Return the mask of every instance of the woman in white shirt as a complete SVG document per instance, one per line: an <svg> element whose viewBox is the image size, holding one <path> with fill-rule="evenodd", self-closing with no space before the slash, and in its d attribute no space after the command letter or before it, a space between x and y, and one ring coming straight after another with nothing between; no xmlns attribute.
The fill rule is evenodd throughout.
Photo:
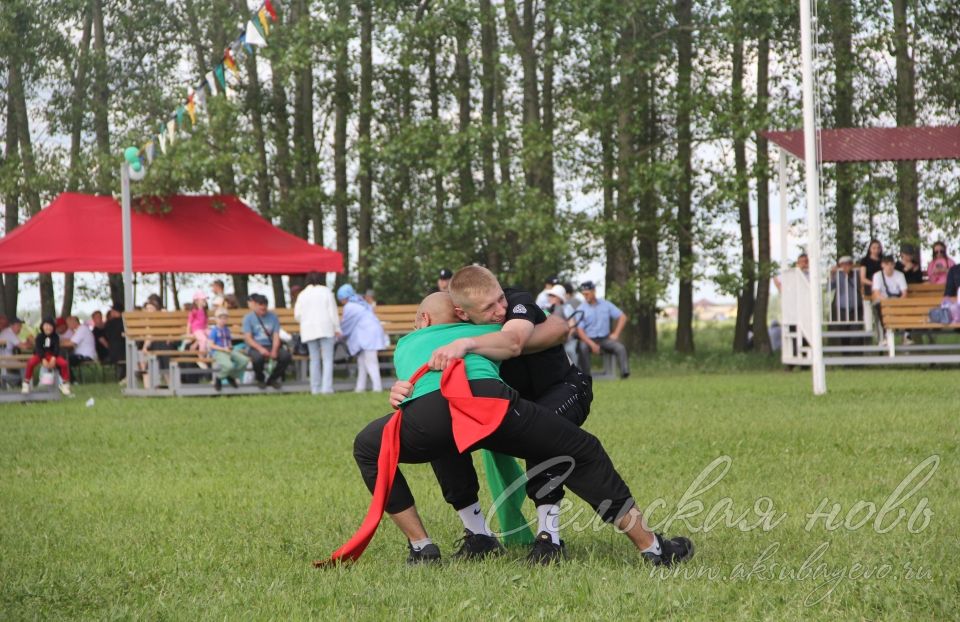
<svg viewBox="0 0 960 622"><path fill-rule="evenodd" d="M340 324L338 307L332 291L322 283L322 276L315 271L306 275L305 288L298 295L294 308L294 316L300 325L300 340L308 347L311 394L324 394L333 393L333 358L335 338L340 336Z"/></svg>

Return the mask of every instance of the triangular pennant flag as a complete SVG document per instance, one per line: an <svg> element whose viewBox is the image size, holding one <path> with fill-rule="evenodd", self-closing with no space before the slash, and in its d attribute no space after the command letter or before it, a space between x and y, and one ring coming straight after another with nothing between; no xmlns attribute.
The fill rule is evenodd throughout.
<svg viewBox="0 0 960 622"><path fill-rule="evenodd" d="M168 140L171 146L172 146L176 139L176 122L173 118L167 122L167 130Z"/></svg>
<svg viewBox="0 0 960 622"><path fill-rule="evenodd" d="M195 104L193 96L191 96L186 105L186 110L191 120L191 126L196 126L196 119Z"/></svg>
<svg viewBox="0 0 960 622"><path fill-rule="evenodd" d="M265 0L264 7L271 17L273 21L276 21L277 15L272 3L271 0Z"/></svg>
<svg viewBox="0 0 960 622"><path fill-rule="evenodd" d="M214 76L214 72L207 72L205 79L212 95L216 96L218 91L217 88L217 82Z"/></svg>
<svg viewBox="0 0 960 622"><path fill-rule="evenodd" d="M225 87L225 94L226 98L230 101L235 101L236 95L236 89L231 88L228 83Z"/></svg>
<svg viewBox="0 0 960 622"><path fill-rule="evenodd" d="M214 69L214 74L219 85L222 90L225 90L226 86L226 82L224 72L224 66L222 63L217 65Z"/></svg>
<svg viewBox="0 0 960 622"><path fill-rule="evenodd" d="M245 43L259 47L263 47L267 46L266 40L261 33L252 20L248 21L245 36Z"/></svg>
<svg viewBox="0 0 960 622"><path fill-rule="evenodd" d="M165 133L160 133L158 136L161 152L166 155L167 149L167 142Z"/></svg>
<svg viewBox="0 0 960 622"><path fill-rule="evenodd" d="M225 49L224 54L223 63L225 67L234 73L237 73L237 66L231 53L230 49Z"/></svg>
<svg viewBox="0 0 960 622"><path fill-rule="evenodd" d="M151 140L146 144L145 149L146 158L148 163L152 163L155 157L155 142Z"/></svg>
<svg viewBox="0 0 960 622"><path fill-rule="evenodd" d="M267 13L265 9L261 8L258 12L258 18L262 28L265 36L269 36L269 26L267 18Z"/></svg>
<svg viewBox="0 0 960 622"><path fill-rule="evenodd" d="M186 113L186 108L182 105L177 108L176 113L176 123L178 127L185 128L184 120Z"/></svg>

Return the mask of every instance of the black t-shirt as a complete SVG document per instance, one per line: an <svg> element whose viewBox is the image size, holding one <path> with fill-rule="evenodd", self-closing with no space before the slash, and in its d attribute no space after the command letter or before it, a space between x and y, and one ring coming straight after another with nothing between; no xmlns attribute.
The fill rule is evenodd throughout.
<svg viewBox="0 0 960 622"><path fill-rule="evenodd" d="M523 355L503 362L500 369L501 378L519 393L522 398L533 401L537 400L551 387L564 381L571 366L562 345L558 345L536 353ZM513 288L504 289L507 303L507 310L505 322L515 319L525 319L536 325L546 321L546 315L535 303L534 297L528 292Z"/></svg>
<svg viewBox="0 0 960 622"><path fill-rule="evenodd" d="M960 289L960 263L950 268L947 274L944 293L944 296L953 297L958 296L958 289Z"/></svg>
<svg viewBox="0 0 960 622"><path fill-rule="evenodd" d="M110 362L115 363L124 359L125 340L123 334L123 320L120 318L111 318L106 321L103 329L109 345L109 352Z"/></svg>
<svg viewBox="0 0 960 622"><path fill-rule="evenodd" d="M914 268L913 270L906 270L902 262L897 261L895 265L895 269L903 273L905 277L905 281L909 284L923 283L923 274L922 270L918 264L913 264Z"/></svg>
<svg viewBox="0 0 960 622"><path fill-rule="evenodd" d="M872 280L874 274L882 269L882 263L880 259L874 260L868 255L861 259L860 265L866 268L866 282L869 284Z"/></svg>

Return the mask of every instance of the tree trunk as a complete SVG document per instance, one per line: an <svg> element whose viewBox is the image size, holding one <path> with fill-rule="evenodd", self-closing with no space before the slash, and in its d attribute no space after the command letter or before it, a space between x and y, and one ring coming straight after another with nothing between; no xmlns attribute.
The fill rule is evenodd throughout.
<svg viewBox="0 0 960 622"><path fill-rule="evenodd" d="M915 93L914 89L915 69L910 50L910 38L907 21L907 0L893 0L894 18L894 43L896 63L896 118L898 127L913 127L916 121ZM918 183L916 161L897 161L898 202L897 206L900 235L900 241L911 244L918 249L919 242Z"/></svg>
<svg viewBox="0 0 960 622"><path fill-rule="evenodd" d="M631 282L631 244L637 200L635 189L636 149L638 141L635 113L637 109L637 78L638 66L636 49L637 41L637 25L632 19L622 26L619 42L619 71L620 77L617 101L617 201L615 205L612 201L605 207L613 207L606 223L608 233L605 237L606 257L606 296L621 306L634 303L635 290L623 291L623 287ZM604 155L608 158L609 150ZM601 142L608 142L601 138Z"/></svg>
<svg viewBox="0 0 960 622"><path fill-rule="evenodd" d="M769 299L770 278L772 270L770 245L769 200L769 173L768 142L757 130L756 137L757 210L758 214L758 269L755 304L753 315L754 349L764 354L772 352L767 323L767 314ZM770 41L767 32L763 32L758 40L757 65L757 118L762 120L757 127L761 128L766 127L768 96Z"/></svg>
<svg viewBox="0 0 960 622"><path fill-rule="evenodd" d="M241 308L245 308L249 292L248 286L249 282L249 275L245 274L232 274L231 277L234 289L234 293Z"/></svg>
<svg viewBox="0 0 960 622"><path fill-rule="evenodd" d="M481 81L482 101L481 108L482 130L480 144L483 180L482 196L491 203L495 200L496 192L494 145L494 117L496 113L495 105L498 60L496 56L496 23L490 0L480 0L481 42Z"/></svg>
<svg viewBox="0 0 960 622"><path fill-rule="evenodd" d="M542 188L541 175L543 171L542 158L538 153L542 147L541 139L540 108L537 68L538 60L534 39L535 23L534 0L522 0L523 20L518 16L515 0L505 0L504 4L509 32L520 57L522 69L523 105L523 162L526 184L530 188Z"/></svg>
<svg viewBox="0 0 960 622"><path fill-rule="evenodd" d="M677 157L680 176L678 187L677 228L679 271L679 281L677 327L675 350L682 353L694 353L693 318L693 272L696 260L693 251L692 193L691 112L692 105L691 84L693 50L692 45L692 0L677 0L675 7L677 26L677 55L678 59L677 78Z"/></svg>
<svg viewBox="0 0 960 622"><path fill-rule="evenodd" d="M433 123L433 131L437 134L440 130L439 97L439 88L437 72L437 37L431 33L427 35L426 50L426 58L428 78L428 94L430 102L430 116ZM445 208L445 196L443 184L443 171L439 162L439 158L435 158L436 163L433 176L434 190L434 209L435 221L438 226L442 225ZM434 142L434 153L439 155L440 147L440 141L437 137Z"/></svg>
<svg viewBox="0 0 960 622"><path fill-rule="evenodd" d="M285 308L286 306L285 293L282 275L277 274L270 275L274 299L274 308Z"/></svg>
<svg viewBox="0 0 960 622"><path fill-rule="evenodd" d="M834 52L835 93L833 106L835 127L840 128L853 127L853 110L854 96L853 71L855 67L855 60L852 50L852 29L850 0L834 0L828 4L828 11L831 22L831 35ZM837 257L854 254L854 218L855 172L854 163L836 163L836 206L835 210Z"/></svg>
<svg viewBox="0 0 960 622"><path fill-rule="evenodd" d="M337 249L343 256L344 272L337 277L337 285L341 284L349 280L349 231L348 208L347 167L347 126L350 104L350 89L348 71L348 55L350 19L350 0L338 0L336 17L339 35L334 75L335 122L334 143L334 167L335 187L334 198L336 222L336 233Z"/></svg>
<svg viewBox="0 0 960 622"><path fill-rule="evenodd" d="M639 296L637 301L636 340L640 352L655 353L658 347L657 320L657 299L660 293L659 256L660 226L658 204L658 193L653 183L646 181L638 201L636 234L637 240L637 273L640 279ZM641 75L641 91L644 95L640 108L643 113L643 159L637 163L644 171L652 171L658 162L656 146L659 142L658 109L656 103L656 76L651 69L644 69ZM642 66L650 67L649 60Z"/></svg>
<svg viewBox="0 0 960 622"><path fill-rule="evenodd" d="M179 311L181 308L178 291L176 279L176 274L171 272L169 275L169 283L173 305L175 310Z"/></svg>
<svg viewBox="0 0 960 622"><path fill-rule="evenodd" d="M358 5L360 20L360 80L358 136L359 168L358 179L359 191L357 285L358 290L364 291L372 286L370 271L370 257L372 234L373 210L372 198L373 170L372 159L371 124L373 115L372 10L371 0L358 0Z"/></svg>
<svg viewBox="0 0 960 622"><path fill-rule="evenodd" d="M112 194L114 188L110 139L109 126L109 104L110 87L108 75L109 58L107 53L102 0L92 0L93 56L92 60L93 68L93 109L94 131L98 156L95 179L96 190L98 194L107 195ZM123 281L122 274L112 273L108 275L112 304L123 305L124 300Z"/></svg>
<svg viewBox="0 0 960 622"><path fill-rule="evenodd" d="M539 176L541 181L540 188L544 195L549 198L552 210L555 198L554 177L554 156L553 143L555 122L554 117L554 56L553 41L554 37L553 6L552 0L543 0L544 18L544 33L541 41L543 50L543 69L541 146L542 154L538 164L541 169Z"/></svg>
<svg viewBox="0 0 960 622"><path fill-rule="evenodd" d="M22 179L20 174L18 126L14 92L11 88L18 73L14 67L14 62L9 62L8 69L6 108L5 149L2 168L11 179L3 196L5 235L9 235L19 224L20 186L17 180ZM15 273L6 273L2 279L2 290L3 304L0 311L8 317L13 317L17 315L19 288L19 275Z"/></svg>
<svg viewBox="0 0 960 622"><path fill-rule="evenodd" d="M88 7L84 11L82 35L78 52L76 70L73 77L70 118L71 136L67 191L74 192L79 190L80 180L83 174L80 164L82 125L85 94L87 86L86 81L87 57L90 44L92 25L92 12ZM73 273L64 273L64 292L62 304L61 316L66 317L71 315L74 295L75 278Z"/></svg>
<svg viewBox="0 0 960 622"><path fill-rule="evenodd" d="M23 178L23 193L26 199L30 217L39 214L41 208L39 194L37 188L38 179L29 126L29 119L26 105L24 87L20 71L19 59L12 57L9 67L9 82L8 87L14 100L15 115L17 126L16 134L19 140L19 147L21 155ZM41 306L41 317L54 317L56 312L52 280L50 273L41 273L39 279Z"/></svg>
<svg viewBox="0 0 960 622"><path fill-rule="evenodd" d="M246 95L245 102L250 118L253 137L256 149L256 194L258 202L257 208L261 214L268 216L271 212L271 189L272 181L269 175L265 134L263 121L262 104L263 95L257 71L257 54L248 54L246 58ZM247 6L245 0L236 0L236 9L240 15L247 11Z"/></svg>
<svg viewBox="0 0 960 622"><path fill-rule="evenodd" d="M754 304L755 279L747 170L746 153L746 121L744 111L743 73L744 69L744 40L742 31L738 29L735 35L732 62L732 102L734 121L735 196L734 201L737 206L741 237L741 288L736 300L738 304L733 347L735 352L743 352L747 350Z"/></svg>
<svg viewBox="0 0 960 622"><path fill-rule="evenodd" d="M472 172L470 136L470 121L471 113L470 90L471 83L469 56L470 26L466 18L462 17L456 20L455 31L456 46L455 59L456 93L458 104L458 150L457 159L460 193L460 203L463 207L473 202L475 190Z"/></svg>

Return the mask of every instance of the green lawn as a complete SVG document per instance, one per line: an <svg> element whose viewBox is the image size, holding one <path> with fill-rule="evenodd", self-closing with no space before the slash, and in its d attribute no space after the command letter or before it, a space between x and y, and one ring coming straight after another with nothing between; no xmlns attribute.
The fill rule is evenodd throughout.
<svg viewBox="0 0 960 622"><path fill-rule="evenodd" d="M564 517L570 562L551 568L527 568L517 548L500 560L424 568L404 567L405 543L394 526L385 522L364 557L353 567L317 571L309 563L328 554L357 528L369 500L352 459L352 437L367 421L386 412L384 395L276 396L224 399L122 399L111 386L77 387L78 398L56 404L0 405L0 619L395 619L649 619L667 616L688 619L956 619L960 610L958 571L960 500L958 407L955 370L829 371L830 394L814 400L808 373L772 371L703 374L683 369L646 375L642 363L628 382L598 382L593 413L585 426L603 441L643 508L662 498L652 522L674 521L668 532L691 536L698 556L675 576L654 573L609 525L598 529L578 500ZM460 530L456 516L444 504L428 466L405 467L434 540L449 555ZM915 467L930 457L925 484L876 523L869 504L879 510ZM699 473L718 459L730 469L713 487L676 507ZM840 506L839 528L828 530L823 519L807 522L825 497ZM768 531L756 526L756 509L773 509ZM723 522L724 510L745 517L746 531Z"/></svg>

